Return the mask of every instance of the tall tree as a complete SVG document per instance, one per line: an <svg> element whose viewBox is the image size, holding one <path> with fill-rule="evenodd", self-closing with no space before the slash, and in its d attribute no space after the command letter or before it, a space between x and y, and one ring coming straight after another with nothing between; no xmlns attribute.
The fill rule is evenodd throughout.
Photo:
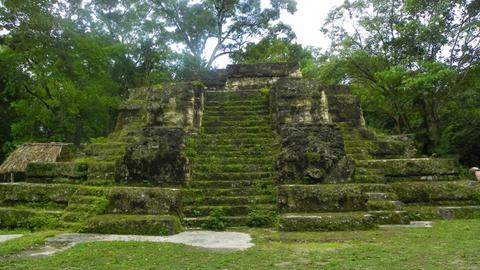
<svg viewBox="0 0 480 270"><path fill-rule="evenodd" d="M167 25L172 28L171 32L177 42L182 43L185 47L186 51L199 61L197 61L208 68L211 67L215 60L221 56L230 54L242 48L256 38L264 36L272 29L276 29L281 32L283 27L274 27L280 17L280 13L283 9L293 14L296 10L296 0L270 0L271 6L267 8L262 9L260 0L208 0L199 2L190 0L153 0L161 17L164 17ZM213 51L204 59L206 45L209 40L213 40L215 45Z"/></svg>
<svg viewBox="0 0 480 270"><path fill-rule="evenodd" d="M355 0L346 2L330 13L323 30L332 40L329 60L322 66L320 75L323 79L332 74L339 75L336 80L351 83L355 91L362 96L367 112L378 126L385 128L394 127L397 132L415 132L424 145L423 150L429 154L439 148L443 131L448 125L448 114L444 109L451 99L456 97L456 86L463 83L470 68L478 65L480 52L480 18L478 1L466 0L424 0L420 1L406 0L399 1L383 0Z"/></svg>
<svg viewBox="0 0 480 270"><path fill-rule="evenodd" d="M4 48L0 54L5 91L17 98L8 103L18 117L11 122L12 140L19 142L38 140L68 141L78 143L92 137L106 134L111 130L119 96L119 86L111 77L112 65L109 56L109 47L104 38L94 34L83 33L70 21L62 18L61 14L64 10L60 9L57 2L45 0L33 1L5 1L0 11L0 26L9 32L3 36Z"/></svg>

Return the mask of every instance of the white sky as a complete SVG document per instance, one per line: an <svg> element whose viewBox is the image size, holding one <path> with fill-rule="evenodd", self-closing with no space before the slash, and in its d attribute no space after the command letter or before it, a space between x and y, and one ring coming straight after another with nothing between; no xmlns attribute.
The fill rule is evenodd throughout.
<svg viewBox="0 0 480 270"><path fill-rule="evenodd" d="M297 12L293 15L286 12L282 13L281 21L290 25L293 29L297 36L297 42L305 46L312 46L326 49L330 42L320 31L320 29L329 11L335 7L340 6L345 0L297 0ZM223 57L218 59L217 59L214 65L218 68L222 68L231 62L228 57ZM213 45L207 44L207 52L213 50ZM269 0L262 0L262 5L266 6L269 2Z"/></svg>

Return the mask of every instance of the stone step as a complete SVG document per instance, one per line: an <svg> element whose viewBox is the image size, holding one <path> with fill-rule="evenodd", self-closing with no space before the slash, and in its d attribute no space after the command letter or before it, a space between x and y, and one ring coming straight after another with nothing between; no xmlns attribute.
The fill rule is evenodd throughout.
<svg viewBox="0 0 480 270"><path fill-rule="evenodd" d="M273 166L274 158L273 156L258 156L246 157L242 155L228 156L223 156L221 155L215 156L203 154L197 156L192 159L193 164L220 164L227 165L240 164L244 165L247 164L251 164L268 165Z"/></svg>
<svg viewBox="0 0 480 270"><path fill-rule="evenodd" d="M204 228L208 225L209 217L187 217L182 219L182 222L183 226L189 229L195 229ZM246 216L226 216L222 218L224 218L226 227L244 227L248 225L250 219Z"/></svg>
<svg viewBox="0 0 480 270"><path fill-rule="evenodd" d="M276 203L276 198L272 196L266 195L261 196L236 196L238 197L230 196L224 196L222 197L218 196L196 197L198 198L192 197L188 197L183 199L183 204L186 206L198 206L233 205L238 205L261 204L265 204Z"/></svg>
<svg viewBox="0 0 480 270"><path fill-rule="evenodd" d="M209 122L217 122L230 121L232 122L237 121L241 123L244 122L252 121L257 120L270 120L270 115L266 114L261 115L259 114L250 114L248 115L234 114L216 115L204 114L203 118L202 116L202 121Z"/></svg>
<svg viewBox="0 0 480 270"><path fill-rule="evenodd" d="M254 172L272 172L273 168L272 164L216 164L212 163L208 164L204 163L194 163L192 167L194 172L211 173L231 173Z"/></svg>
<svg viewBox="0 0 480 270"><path fill-rule="evenodd" d="M36 208L12 207L0 207L0 229L13 229L20 228L30 230L36 229L40 229L44 227L50 227L59 225L61 216L63 212L56 210L44 210Z"/></svg>
<svg viewBox="0 0 480 270"><path fill-rule="evenodd" d="M398 200L398 196L394 193L382 193L368 192L366 194L369 200L380 200L387 201Z"/></svg>
<svg viewBox="0 0 480 270"><path fill-rule="evenodd" d="M407 182L427 182L448 181L458 181L459 179L458 175L431 175L415 176L393 177L387 176L383 176L379 174L375 174L355 174L354 179L353 177L353 182L360 183L384 183Z"/></svg>
<svg viewBox="0 0 480 270"><path fill-rule="evenodd" d="M444 219L471 219L480 218L480 205L460 206L412 206L408 205L404 207L408 213L411 220L421 220Z"/></svg>
<svg viewBox="0 0 480 270"><path fill-rule="evenodd" d="M257 158L264 159L262 158L274 160L279 151L279 150L275 149L265 150L267 149L262 150L250 149L243 149L234 148L234 149L218 151L204 150L197 150L197 159L208 159L208 157L214 158L219 158L234 159L240 157L246 159L255 159Z"/></svg>
<svg viewBox="0 0 480 270"><path fill-rule="evenodd" d="M226 188L212 188L182 189L182 193L184 197L198 197L205 196L206 193L210 196L243 196L266 195L276 195L276 188L273 183L274 182L270 182L262 183L261 182L256 185L252 187L233 188L229 186Z"/></svg>
<svg viewBox="0 0 480 270"><path fill-rule="evenodd" d="M211 116L221 116L230 115L247 117L248 116L252 116L263 117L269 115L269 112L265 110L258 111L254 110L233 110L229 111L211 111L205 112L206 115Z"/></svg>
<svg viewBox="0 0 480 270"><path fill-rule="evenodd" d="M231 147L233 146L250 148L259 146L262 149L270 149L280 146L274 142L271 138L243 138L239 139L233 138L222 138L224 139L209 140L203 139L199 139L197 142L198 148L202 149L203 146L207 147L208 146L218 146L219 149L222 149L223 146L227 147Z"/></svg>
<svg viewBox="0 0 480 270"><path fill-rule="evenodd" d="M368 198L366 194L359 185L337 184L318 184L316 185L283 185L279 186L278 197L278 206L280 211L285 213L294 212L345 212L366 210Z"/></svg>
<svg viewBox="0 0 480 270"><path fill-rule="evenodd" d="M206 107L211 106L222 106L226 105L239 106L251 106L249 105L257 106L261 105L265 106L267 101L259 99L252 100L248 100L228 101L214 101L206 99L205 104Z"/></svg>
<svg viewBox="0 0 480 270"><path fill-rule="evenodd" d="M271 152L279 151L279 145L270 144L266 141L262 142L246 142L240 143L233 141L228 143L224 142L220 142L216 144L212 143L208 144L199 144L196 149L197 153L201 154L205 152L217 152L218 155L222 154L226 152L242 152L247 155L248 153L253 154L263 155L264 152L265 155L273 153Z"/></svg>
<svg viewBox="0 0 480 270"><path fill-rule="evenodd" d="M215 189L238 188L248 188L260 186L266 187L270 186L274 187L275 185L271 177L266 179L236 180L235 181L229 180L195 180L190 183L190 187L192 188L205 189L203 188L210 189Z"/></svg>
<svg viewBox="0 0 480 270"><path fill-rule="evenodd" d="M226 216L245 216L249 214L252 210L256 210L260 209L263 210L276 211L276 206L273 204L257 204L255 205L231 205L209 206L188 206L183 208L183 214L187 217L204 217L210 215L214 211L218 210L222 210Z"/></svg>
<svg viewBox="0 0 480 270"><path fill-rule="evenodd" d="M413 159L395 159L373 160L361 160L356 162L357 169L358 171L367 170L373 170L383 175L396 177L411 176L436 175L459 175L458 166L457 162L451 159L418 158Z"/></svg>
<svg viewBox="0 0 480 270"><path fill-rule="evenodd" d="M376 211L381 210L403 210L403 208L404 204L400 201L396 200L369 200L367 203L367 209L370 210Z"/></svg>
<svg viewBox="0 0 480 270"><path fill-rule="evenodd" d="M376 223L381 225L392 224L408 224L410 223L410 219L408 214L407 211L390 211L382 210L380 211L369 211L368 213L374 218Z"/></svg>
<svg viewBox="0 0 480 270"><path fill-rule="evenodd" d="M475 201L480 205L480 185L473 184L469 181L436 181L432 182L399 182L390 184L391 188L397 195L399 200L405 203L434 203L438 201Z"/></svg>
<svg viewBox="0 0 480 270"><path fill-rule="evenodd" d="M181 232L181 225L179 220L177 217L168 215L163 216L157 215L100 215L88 219L83 229L84 232L92 233L111 234L127 234L150 235L172 235Z"/></svg>
<svg viewBox="0 0 480 270"><path fill-rule="evenodd" d="M264 96L262 94L257 91L240 91L232 92L234 91L231 91L227 92L217 92L213 93L213 92L209 93L207 92L205 96L205 100L208 102L216 101L221 102L226 102L249 101L260 101L264 102L265 100Z"/></svg>
<svg viewBox="0 0 480 270"><path fill-rule="evenodd" d="M233 133L229 132L225 133L221 132L212 134L202 134L197 138L201 141L207 142L212 141L222 140L229 139L243 140L244 139L270 139L273 143L275 142L275 138L272 132L256 133L250 133L241 131Z"/></svg>
<svg viewBox="0 0 480 270"><path fill-rule="evenodd" d="M270 178L273 178L274 174L271 172L236 172L238 173L230 172L207 173L203 172L193 172L193 179L198 180L213 180L211 179L220 180L228 180L232 181L245 180L262 180Z"/></svg>
<svg viewBox="0 0 480 270"><path fill-rule="evenodd" d="M266 104L252 105L254 104L247 105L243 105L233 104L223 103L225 104L217 105L210 105L210 104L205 106L204 111L205 113L216 112L227 112L246 111L263 111L268 112L268 107L264 105Z"/></svg>
<svg viewBox="0 0 480 270"><path fill-rule="evenodd" d="M208 134L211 133L216 134L220 134L224 133L226 134L245 133L260 133L264 134L267 133L272 133L272 130L270 126L261 126L239 127L221 127L216 126L218 127L202 127L201 129L204 134Z"/></svg>
<svg viewBox="0 0 480 270"><path fill-rule="evenodd" d="M261 118L257 119L250 119L242 121L234 121L230 120L226 121L222 121L217 119L216 120L202 121L202 127L220 127L218 126L225 127L240 127L261 126L271 126L271 124L270 119L266 119Z"/></svg>
<svg viewBox="0 0 480 270"><path fill-rule="evenodd" d="M377 227L377 221L372 215L367 212L333 212L331 213L287 213L280 216L279 225L279 230L284 231L338 231L361 230L369 230Z"/></svg>
<svg viewBox="0 0 480 270"><path fill-rule="evenodd" d="M83 204L90 205L97 202L101 200L105 200L103 197L87 195L83 195L77 196L79 195L73 195L69 202L69 205L73 203L74 204Z"/></svg>

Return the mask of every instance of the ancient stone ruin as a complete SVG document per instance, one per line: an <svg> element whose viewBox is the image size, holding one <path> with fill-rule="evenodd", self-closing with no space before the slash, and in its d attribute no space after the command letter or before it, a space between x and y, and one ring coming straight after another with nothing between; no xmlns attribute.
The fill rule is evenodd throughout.
<svg viewBox="0 0 480 270"><path fill-rule="evenodd" d="M0 168L0 228L67 228L84 232L131 234L173 234L185 229L221 229L244 226L271 227L286 231L318 231L371 229L383 224L407 224L411 221L424 220L480 217L480 186L460 177L458 164L453 160L417 157L412 141L407 136L388 136L375 133L366 128L359 100L346 86L330 86L303 79L296 64L232 65L189 82L164 84L148 88L132 89L129 99L121 105L115 131L108 138L100 138L78 148L68 144L32 144L21 147L10 156Z"/></svg>

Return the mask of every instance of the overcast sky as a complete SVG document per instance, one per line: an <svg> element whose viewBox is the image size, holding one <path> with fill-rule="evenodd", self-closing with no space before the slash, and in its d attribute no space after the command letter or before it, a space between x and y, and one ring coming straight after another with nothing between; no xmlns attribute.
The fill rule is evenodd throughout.
<svg viewBox="0 0 480 270"><path fill-rule="evenodd" d="M290 25L293 29L297 36L297 42L306 46L313 46L326 49L328 47L329 43L328 39L324 37L320 31L321 26L329 11L333 8L341 5L345 0L297 0L297 11L294 15L284 12L282 15L280 20ZM228 64L230 61L228 57L224 57L215 61L215 65L220 68ZM262 0L263 5L269 4L269 0ZM212 49L213 46L208 46Z"/></svg>

